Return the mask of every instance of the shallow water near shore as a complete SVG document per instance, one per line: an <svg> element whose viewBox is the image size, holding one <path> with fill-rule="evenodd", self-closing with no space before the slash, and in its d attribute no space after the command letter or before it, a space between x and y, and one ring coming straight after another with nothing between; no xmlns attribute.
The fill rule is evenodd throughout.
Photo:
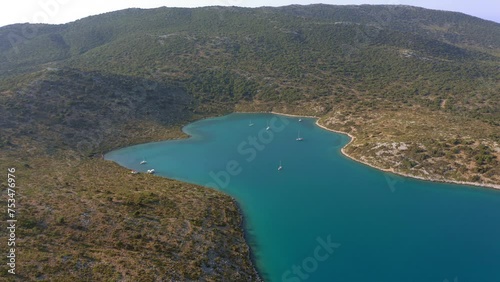
<svg viewBox="0 0 500 282"><path fill-rule="evenodd" d="M240 205L245 217L249 244L254 255L257 269L265 281L399 281L500 281L499 259L500 255L500 191L478 187L422 181L383 172L356 162L342 155L340 150L349 140L348 136L327 131L315 125L315 119L282 116L270 114L231 114L227 116L201 120L186 126L182 129L193 137L188 139L149 143L120 149L106 154L105 158L116 162L125 167L142 172L154 168L157 175L211 187L234 197ZM148 163L141 165L143 159ZM302 141L295 140L300 136ZM282 169L278 170L281 161Z"/></svg>

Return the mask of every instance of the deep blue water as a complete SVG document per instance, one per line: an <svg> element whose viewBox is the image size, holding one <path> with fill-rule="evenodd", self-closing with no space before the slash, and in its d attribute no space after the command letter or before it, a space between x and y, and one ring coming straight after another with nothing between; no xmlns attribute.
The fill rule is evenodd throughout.
<svg viewBox="0 0 500 282"><path fill-rule="evenodd" d="M266 281L385 281L434 281L439 282L500 281L500 191L482 188L420 181L382 172L351 160L341 154L340 149L349 141L349 137L324 130L316 126L314 119L304 118L300 123L297 118L266 114L232 114L227 116L202 120L188 125L182 129L193 137L187 139L144 144L121 149L108 153L105 157L131 169L142 171L153 168L158 175L215 188L236 198L244 213L249 241L259 272ZM304 141L296 141L299 132ZM280 161L284 169L278 171ZM139 164L145 158L147 165Z"/></svg>

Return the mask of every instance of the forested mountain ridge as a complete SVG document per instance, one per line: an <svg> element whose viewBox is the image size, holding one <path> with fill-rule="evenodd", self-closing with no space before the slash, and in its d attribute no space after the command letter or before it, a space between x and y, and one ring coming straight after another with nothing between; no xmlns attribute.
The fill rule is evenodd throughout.
<svg viewBox="0 0 500 282"><path fill-rule="evenodd" d="M358 160L392 171L436 180L461 181L490 186L500 184L500 24L459 13L429 10L410 6L362 6L296 5L284 7L243 8L231 7L129 9L90 17L62 25L17 24L0 28L0 167L17 166L25 188L19 197L24 203L24 222L19 235L23 243L21 271L25 280L71 277L90 280L118 280L127 277L164 277L168 273L177 280L196 279L239 281L256 279L244 241L236 206L229 197L191 185L144 175L133 179L125 170L100 159L101 153L121 146L183 136L179 126L195 119L237 111L272 111L319 116L321 125L353 134L356 138L344 151ZM162 225L149 235L142 229L156 226ZM73 209L68 210L65 203L73 203ZM174 236L164 237L165 229ZM214 206L227 207L220 212ZM89 218L94 225L83 224Z"/></svg>
<svg viewBox="0 0 500 282"><path fill-rule="evenodd" d="M36 25L16 25L0 28L1 55L6 58L0 66L1 77L9 77L20 72L30 72L54 64L80 69L160 80L169 80L181 82L202 100L238 100L242 97L273 101L293 101L303 98L310 99L319 96L345 96L342 92L350 89L363 92L363 98L384 97L436 107L445 99L448 110L463 111L492 120L498 120L497 109L483 103L483 99L495 99L491 89L497 87L500 43L499 24L457 13L436 11L406 6L342 6L313 5L255 9L211 7L195 9L167 8L148 10L132 9L90 17L69 24L56 26ZM224 85L227 80L239 80L236 92ZM200 80L210 85L202 87Z"/></svg>

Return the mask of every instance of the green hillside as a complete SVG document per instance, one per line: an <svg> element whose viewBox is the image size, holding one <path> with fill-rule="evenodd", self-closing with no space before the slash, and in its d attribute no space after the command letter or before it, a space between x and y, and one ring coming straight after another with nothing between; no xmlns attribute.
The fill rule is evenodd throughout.
<svg viewBox="0 0 500 282"><path fill-rule="evenodd" d="M244 240L235 203L227 196L178 182L151 177L122 181L128 172L99 158L102 153L121 146L183 136L179 126L195 119L237 111L273 111L318 116L322 125L351 134L357 138L344 150L352 157L372 165L399 173L437 180L470 182L483 185L500 185L500 24L458 13L430 10L407 6L345 6L311 5L253 9L232 7L130 9L90 17L62 25L17 24L0 28L0 143L2 167L17 165L24 179L25 192L20 195L29 224L22 230L23 256L30 257L20 267L26 274L25 279L57 279L65 276L64 267L71 267L71 277L105 280L141 275L140 268L131 266L138 260L147 260L147 275L160 276L174 268L176 280L205 278L211 281L226 279L256 279ZM187 245L174 240L167 254L159 246L167 241L153 241L162 236L161 229L147 240L137 227L114 221L114 228L137 239L133 247L118 235L99 242L92 242L94 232L103 236L109 232L107 218L123 213L146 225L148 218L158 219L170 210L159 203L175 196L178 203L196 208L190 213L183 209L161 227L182 237L188 233ZM214 271L217 262L200 259L217 250L230 263ZM100 211L92 214L96 228L81 228L80 216L88 210ZM223 203L228 208L221 223L212 208ZM150 256L142 258L136 251L145 243ZM191 242L200 237L211 247L204 249ZM73 202L75 207L65 215L64 203ZM108 173L99 173L99 187L94 171L96 167ZM49 242L54 236L64 244ZM41 270L36 265L39 260L45 262ZM120 237L124 243L113 244ZM44 246L35 248L42 239ZM85 262L86 267L75 267Z"/></svg>
<svg viewBox="0 0 500 282"><path fill-rule="evenodd" d="M288 102L325 96L345 99L349 91L360 92L359 100L382 98L392 101L409 102L436 108L446 99L447 111L465 113L494 122L499 121L498 101L493 93L498 86L500 35L498 24L455 13L434 11L404 6L335 6L313 5L254 9L213 7L197 9L167 9L141 10L133 9L86 18L63 26L36 26L36 36L9 47L6 38L13 34L22 34L23 26L4 27L0 32L2 55L8 59L0 68L3 77L21 70L31 71L55 64L83 70L137 77L161 81L170 80L181 82L190 93L204 100L237 102L241 98ZM235 80L237 85L227 85L228 80ZM210 86L200 85L200 79Z"/></svg>

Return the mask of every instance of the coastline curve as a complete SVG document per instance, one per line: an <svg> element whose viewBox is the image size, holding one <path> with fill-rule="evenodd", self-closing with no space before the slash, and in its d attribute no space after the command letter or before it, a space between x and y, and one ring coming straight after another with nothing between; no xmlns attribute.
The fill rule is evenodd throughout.
<svg viewBox="0 0 500 282"><path fill-rule="evenodd" d="M346 135L350 137L351 139L345 146L341 148L341 153L345 156L355 161L363 164L378 170L395 174L400 176L412 178L427 181L445 183L464 185L474 186L478 187L489 188L500 190L500 184L482 183L460 181L449 179L439 179L427 177L422 177L417 175L413 175L397 171L392 168L388 169L376 166L365 161L356 158L348 154L345 149L351 144L355 141L356 137L349 133L336 130L329 128L324 125L320 124L321 117L315 116L309 116L290 114L271 111L270 113L280 115L294 117L300 117L313 118L317 119L315 123L317 126L325 130Z"/></svg>

